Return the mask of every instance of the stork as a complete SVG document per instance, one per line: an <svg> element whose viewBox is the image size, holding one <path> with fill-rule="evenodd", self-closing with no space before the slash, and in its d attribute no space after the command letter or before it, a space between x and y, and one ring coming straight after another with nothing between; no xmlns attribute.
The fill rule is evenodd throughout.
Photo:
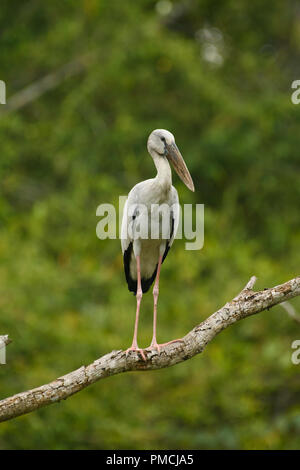
<svg viewBox="0 0 300 470"><path fill-rule="evenodd" d="M140 307L143 294L147 292L154 281L153 296L154 300L153 323L153 336L150 346L145 350L156 350L160 354L160 347L180 340L174 340L161 344L157 343L156 329L157 323L157 305L158 301L161 266L167 255L176 235L180 214L178 192L172 184L172 175L169 162L171 162L176 172L180 178L190 190L194 192L194 185L190 173L178 148L172 133L163 129L156 129L150 134L147 144L147 149L153 160L157 171L156 177L136 184L129 193L124 207L121 230L121 242L125 275L129 291L133 292L136 297L136 315L132 345L126 351L126 356L132 351L140 352L142 359L146 360L144 350L138 347L137 338ZM168 222L169 226L167 232L162 231L162 216L156 208L162 206L170 208ZM149 222L152 230L157 228L155 238L149 228ZM140 228L146 226L142 237Z"/></svg>

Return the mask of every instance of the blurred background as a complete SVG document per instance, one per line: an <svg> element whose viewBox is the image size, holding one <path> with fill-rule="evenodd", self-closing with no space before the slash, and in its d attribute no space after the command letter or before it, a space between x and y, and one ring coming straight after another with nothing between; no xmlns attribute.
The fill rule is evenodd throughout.
<svg viewBox="0 0 300 470"><path fill-rule="evenodd" d="M232 0L142 0L138 2L93 0L2 1L0 14L1 79L7 83L7 104L0 106L1 177L0 220L0 334L9 334L14 341L7 349L7 364L0 368L1 398L44 384L115 349L124 349L131 345L136 301L126 288L119 240L99 240L96 236L96 207L103 202L118 205L119 195L126 195L133 185L156 174L153 163L146 150L147 137L154 128L165 128L173 132L194 180L196 193L189 192L174 174L174 181L182 203L205 203L205 241L202 251L184 251L184 240L176 240L162 270L157 339L161 342L180 337L238 293L252 275L258 276L257 289L274 286L298 275L300 257L299 202L299 144L300 108L291 103L291 83L300 77L300 1ZM169 369L142 373L126 373L101 381L63 402L0 425L0 449L291 449L300 447L300 367L291 363L292 342L300 337L300 328L280 306L234 325L219 335L201 355ZM143 300L139 334L139 344L146 348L152 337L152 296L150 292ZM291 302L300 312L300 299Z"/></svg>

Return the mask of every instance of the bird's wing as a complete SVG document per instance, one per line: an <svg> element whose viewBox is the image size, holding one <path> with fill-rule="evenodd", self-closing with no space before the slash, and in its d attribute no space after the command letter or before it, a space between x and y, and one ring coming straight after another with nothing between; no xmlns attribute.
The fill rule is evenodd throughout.
<svg viewBox="0 0 300 470"><path fill-rule="evenodd" d="M127 248L132 240L130 240L128 233L128 219L127 215L128 205L128 199L127 197L123 210L122 220L121 231L121 241L122 253L124 253Z"/></svg>
<svg viewBox="0 0 300 470"><path fill-rule="evenodd" d="M172 245L176 235L178 229L180 217L180 209L178 193L174 186L172 186L172 194L171 192L172 204L173 210L172 211L174 223L173 230L173 234L172 232L171 236L169 243L169 247L170 246Z"/></svg>
<svg viewBox="0 0 300 470"><path fill-rule="evenodd" d="M122 219L121 232L121 244L123 253L127 249L129 245L133 240L131 236L129 235L133 233L133 225L132 230L128 230L130 224L133 224L138 214L138 206L135 210L132 206L136 206L138 202L138 191L137 184L130 192L124 206ZM129 209L132 208L131 212ZM133 213L131 213L132 211L133 209Z"/></svg>
<svg viewBox="0 0 300 470"><path fill-rule="evenodd" d="M172 245L176 235L178 228L180 217L180 210L178 194L176 189L172 185L171 196L171 206L172 204L171 218L170 222L171 224L170 239L167 241L165 251L163 257L162 262L164 261Z"/></svg>
<svg viewBox="0 0 300 470"><path fill-rule="evenodd" d="M121 244L122 248L124 269L125 275L129 290L136 294L137 286L137 281L132 278L130 272L130 264L133 259L133 240L128 229L129 225L134 223L136 216L135 210L132 215L128 215L128 209L131 204L135 204L137 197L136 192L134 187L133 189L129 194L124 206L122 219L121 232Z"/></svg>

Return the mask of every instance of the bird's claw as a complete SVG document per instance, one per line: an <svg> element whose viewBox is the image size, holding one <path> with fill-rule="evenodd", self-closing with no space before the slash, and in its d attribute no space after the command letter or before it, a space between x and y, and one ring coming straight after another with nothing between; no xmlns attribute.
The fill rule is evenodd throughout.
<svg viewBox="0 0 300 470"><path fill-rule="evenodd" d="M165 345L171 344L177 342L185 342L181 339L176 339L168 342L159 344L155 341L154 343L153 340L150 346L145 349L148 351L158 350L157 351L159 355L162 347L167 346Z"/></svg>
<svg viewBox="0 0 300 470"><path fill-rule="evenodd" d="M148 351L158 350L157 351L159 355L160 353L160 347L164 345L156 343L151 343L151 345L145 349Z"/></svg>
<svg viewBox="0 0 300 470"><path fill-rule="evenodd" d="M146 361L146 356L145 358L144 350L140 348L132 346L131 347L127 349L125 353L127 358L127 355L128 357L129 352L133 351L139 353L140 353L141 356L144 361Z"/></svg>
<svg viewBox="0 0 300 470"><path fill-rule="evenodd" d="M128 356L128 355L131 351L139 353L144 361L146 362L147 360L144 351L151 351L156 350L159 355L161 351L161 347L163 347L176 342L185 342L181 339L176 339L168 342L159 344L155 341L152 341L152 342L150 346L144 349L142 349L137 346L132 346L125 351L126 357Z"/></svg>

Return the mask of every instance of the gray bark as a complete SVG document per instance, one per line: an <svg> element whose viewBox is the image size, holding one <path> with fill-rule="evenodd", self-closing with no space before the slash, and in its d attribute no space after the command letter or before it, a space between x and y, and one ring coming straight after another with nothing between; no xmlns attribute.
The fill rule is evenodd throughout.
<svg viewBox="0 0 300 470"><path fill-rule="evenodd" d="M145 351L146 361L141 358L140 354L132 352L126 357L125 351L117 350L111 352L93 362L57 379L52 382L34 389L23 392L0 401L0 422L11 419L67 398L99 380L125 371L144 371L158 369L171 366L188 359L202 352L210 341L219 333L232 324L244 318L261 312L300 294L300 277L295 278L283 284L257 292L252 291L256 278L252 277L240 294L191 330L187 335L182 338L183 342L173 343L161 348L160 355L155 351Z"/></svg>

